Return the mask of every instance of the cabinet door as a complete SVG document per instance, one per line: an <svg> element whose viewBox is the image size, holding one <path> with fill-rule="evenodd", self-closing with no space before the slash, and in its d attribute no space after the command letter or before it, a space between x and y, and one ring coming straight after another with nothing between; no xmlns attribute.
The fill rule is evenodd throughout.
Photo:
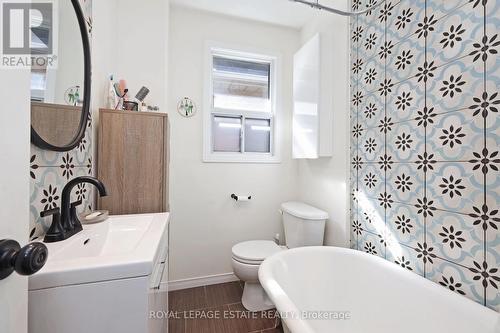
<svg viewBox="0 0 500 333"><path fill-rule="evenodd" d="M319 157L319 110L320 86L320 39L318 34L308 42L294 55L293 84L293 97L294 101L293 118L293 142L292 151L294 159L315 159Z"/></svg>
<svg viewBox="0 0 500 333"><path fill-rule="evenodd" d="M101 199L101 208L109 210L111 214L128 214L160 212L164 211L164 181L165 121L164 117L130 113L102 112L100 121L101 125L99 157L99 176L109 190L108 196Z"/></svg>

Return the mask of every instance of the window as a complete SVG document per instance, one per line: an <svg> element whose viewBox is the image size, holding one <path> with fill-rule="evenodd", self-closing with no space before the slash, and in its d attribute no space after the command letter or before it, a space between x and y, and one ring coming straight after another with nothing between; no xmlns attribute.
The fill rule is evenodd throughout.
<svg viewBox="0 0 500 333"><path fill-rule="evenodd" d="M274 137L276 132L275 127L276 114L275 109L276 67L277 57L263 55L213 47L208 47L208 56L206 91L206 109L204 113L204 162L254 162L271 163L279 161L276 150Z"/></svg>
<svg viewBox="0 0 500 333"><path fill-rule="evenodd" d="M31 101L44 102L45 98L46 82L46 71L44 70L40 70L31 68Z"/></svg>

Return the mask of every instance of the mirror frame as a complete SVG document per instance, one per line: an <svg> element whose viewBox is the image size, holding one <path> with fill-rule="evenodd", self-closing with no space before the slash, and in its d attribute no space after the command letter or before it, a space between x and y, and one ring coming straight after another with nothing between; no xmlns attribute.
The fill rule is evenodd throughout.
<svg viewBox="0 0 500 333"><path fill-rule="evenodd" d="M78 0L71 0L78 21L83 45L84 59L84 92L81 116L78 130L71 142L63 146L56 146L46 142L31 125L31 143L42 149L47 150L61 152L69 151L77 147L80 142L84 138L87 125L89 119L91 90L91 56L90 43L88 31L88 28L82 8Z"/></svg>

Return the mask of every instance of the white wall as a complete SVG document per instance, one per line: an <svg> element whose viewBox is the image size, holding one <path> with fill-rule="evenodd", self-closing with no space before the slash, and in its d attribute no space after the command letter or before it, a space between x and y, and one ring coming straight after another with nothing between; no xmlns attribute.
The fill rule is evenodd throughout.
<svg viewBox="0 0 500 333"><path fill-rule="evenodd" d="M118 41L116 63L118 78L127 79L129 95L132 99L142 86L148 87L150 92L147 98L147 103L159 106L161 111L165 113L167 96L166 84L167 80L166 75L168 32L169 2L164 0L150 0L146 1L128 0L118 0L116 15L119 19L116 28Z"/></svg>
<svg viewBox="0 0 500 333"><path fill-rule="evenodd" d="M278 211L280 203L296 198L298 173L297 162L291 160L292 58L299 45L299 34L296 30L177 7L172 7L170 16L169 73L170 98L168 104L171 126L171 157L170 186L172 215L170 253L170 281L232 272L231 263L231 247L239 241L257 239L272 239L274 234L281 231L281 220ZM282 54L282 74L279 78L280 85L278 95L282 105L280 118L283 125L282 164L226 164L202 163L202 107L205 40L209 40L255 48ZM199 107L198 114L190 119L183 118L176 111L176 104L184 95L192 98ZM237 204L229 198L231 193L250 194L253 198L251 202Z"/></svg>
<svg viewBox="0 0 500 333"><path fill-rule="evenodd" d="M301 30L301 42L304 43L317 33L321 32L322 40L321 63L322 73L327 72L327 75L322 75L322 87L330 87L327 91L321 90L321 106L330 105L333 111L333 157L314 160L299 160L299 190L301 200L328 212L330 217L326 225L325 238L325 245L348 246L349 238L348 202L347 185L348 175L349 95L349 42L348 19L337 15L329 14L319 15Z"/></svg>
<svg viewBox="0 0 500 333"><path fill-rule="evenodd" d="M151 91L146 100L150 104L159 106L162 112L166 112L167 88L167 62L169 1L161 0L150 0L139 3L133 0L107 0L105 1L94 1L93 21L93 98L94 114L98 112L98 108L106 105L107 80L110 74L114 74L115 80L125 79L128 85L130 98L133 98L142 86L148 87Z"/></svg>
<svg viewBox="0 0 500 333"><path fill-rule="evenodd" d="M115 14L117 10L117 5L116 1L93 1L92 53L92 105L95 118L100 107L106 106L107 88L107 81L110 74L115 74L117 70L117 64L116 59L118 55L117 47L119 34L116 29L118 17Z"/></svg>

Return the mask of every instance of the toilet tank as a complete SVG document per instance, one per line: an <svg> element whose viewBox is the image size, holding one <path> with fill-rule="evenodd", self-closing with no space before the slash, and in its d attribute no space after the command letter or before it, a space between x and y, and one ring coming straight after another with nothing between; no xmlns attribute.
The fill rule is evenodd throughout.
<svg viewBox="0 0 500 333"><path fill-rule="evenodd" d="M306 246L319 246L323 245L325 223L328 218L328 213L314 207L301 202L286 202L281 205L286 243L288 248L292 248Z"/></svg>

